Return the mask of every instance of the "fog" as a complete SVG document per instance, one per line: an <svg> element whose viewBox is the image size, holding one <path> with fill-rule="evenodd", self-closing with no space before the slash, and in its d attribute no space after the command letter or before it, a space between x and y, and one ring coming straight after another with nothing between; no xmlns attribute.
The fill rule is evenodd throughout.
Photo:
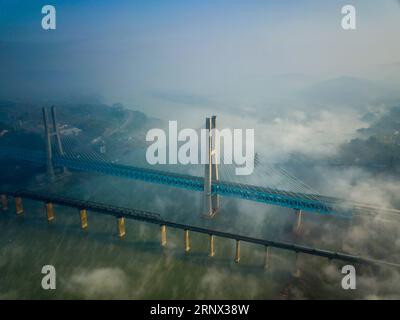
<svg viewBox="0 0 400 320"><path fill-rule="evenodd" d="M398 166L378 173L365 166L336 167L325 165L343 154L342 146L361 136L359 129L372 127L375 123L365 116L372 114L379 119L393 107L400 106L400 44L398 37L400 26L400 1L303 1L299 3L291 1L202 1L196 4L186 1L121 1L117 3L102 1L53 1L57 11L57 30L45 31L40 28L42 0L27 3L23 1L0 1L0 99L43 104L54 102L59 104L98 100L109 104L120 102L126 107L164 120L179 120L179 127L203 128L205 115L216 114L219 128L255 128L255 147L263 163L283 166L319 193L355 201L372 203L379 206L400 208ZM183 298L186 287L193 288L186 295L195 298L223 298L235 291L240 283L246 288L246 298L276 298L287 283L292 298L400 298L399 275L397 270L382 268L371 271L366 268L360 272L357 293L344 293L340 287L340 267L308 257L301 261L304 273L301 280L287 280L293 265L293 256L274 253L274 271L269 276L246 265L241 270L233 269L227 261L231 246L224 243L225 254L214 264L206 262L207 256L196 252L191 263L178 254L174 235L168 251L154 261L160 252L135 240L102 248L109 239L104 234L112 229L102 220L108 229L97 228L98 234L75 255L84 257L84 262L77 261L78 267L65 268L61 283L68 297L89 298L141 298L153 295L165 298ZM378 214L374 219L359 219L349 226L322 217L306 216L304 234L301 240L291 237L292 213L280 208L243 201L224 199L222 212L214 221L206 222L199 218L202 197L173 189L140 185L135 182L105 176L79 180L79 188L61 183L51 191L63 190L71 195L155 211L172 218L245 234L287 241L301 241L309 245L400 262L399 223ZM8 242L0 261L0 268L7 267L6 262L29 256L27 246L30 240ZM341 27L341 6L351 3L357 8L357 31L344 31ZM64 241L64 249L73 253L76 233L59 226L60 235L48 231L57 245ZM131 234L147 240L156 234L145 227L131 226ZM251 179L254 184L268 186L273 182L257 172ZM17 288L0 294L4 298L30 295ZM51 245L49 256L62 264L66 261L52 252L59 250ZM196 275L183 271L179 281L173 276L188 266L196 270ZM262 261L263 252L255 250L249 260ZM176 285L165 291L159 288L170 284L168 277L176 280ZM138 255L127 258L129 243ZM115 261L111 249L120 250ZM33 263L40 264L47 253L41 252L43 256ZM37 185L35 179L27 185ZM5 233L6 240L13 235ZM92 248L91 256L85 252Z"/></svg>
<svg viewBox="0 0 400 320"><path fill-rule="evenodd" d="M398 32L400 25L400 8L396 1L350 1L356 6L358 17L357 30L347 32L340 27L342 1L323 3L319 1L303 1L297 5L289 1L272 2L256 1L204 1L198 3L154 1L150 3L139 1L122 1L117 4L101 1L80 3L59 1L54 2L57 12L57 30L41 30L41 6L46 2L35 0L28 3L17 1L2 1L0 13L0 70L2 77L1 96L28 100L57 98L80 94L100 94L111 102L120 101L153 115L163 117L173 114L170 110L183 110L203 107L263 111L279 103L279 108L287 104L287 100L298 103L292 96L311 85L343 76L364 78L373 81L383 81L388 83L387 87L396 87L399 83L399 50Z"/></svg>

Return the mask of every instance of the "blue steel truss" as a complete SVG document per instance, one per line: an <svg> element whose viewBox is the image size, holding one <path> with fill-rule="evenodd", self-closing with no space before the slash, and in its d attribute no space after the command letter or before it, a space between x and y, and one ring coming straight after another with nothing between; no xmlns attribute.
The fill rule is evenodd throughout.
<svg viewBox="0 0 400 320"><path fill-rule="evenodd" d="M212 192L216 194L260 202L300 210L350 218L352 214L351 208L346 207L342 204L342 200L334 198L317 195L312 195L292 192L271 188L267 188L250 185L220 181L212 185ZM104 161L98 161L68 158L64 156L55 156L53 159L53 165L79 171L92 172L138 180L153 183L160 184L197 191L204 191L204 179L199 177L131 166L116 164ZM0 156L23 160L40 164L46 164L46 158L44 152L5 147L0 147Z"/></svg>

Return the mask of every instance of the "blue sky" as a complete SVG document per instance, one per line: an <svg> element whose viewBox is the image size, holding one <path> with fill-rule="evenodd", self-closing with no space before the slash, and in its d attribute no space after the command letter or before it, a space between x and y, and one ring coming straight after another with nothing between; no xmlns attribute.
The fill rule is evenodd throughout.
<svg viewBox="0 0 400 320"><path fill-rule="evenodd" d="M54 95L81 92L100 93L108 99L129 102L151 103L145 99L156 94L178 94L216 97L231 102L239 96L244 101L251 99L265 99L265 89L278 76L292 74L307 79L327 79L345 75L381 80L398 81L392 67L400 63L400 45L398 39L400 28L400 4L394 0L372 1L255 1L167 1L107 1L103 0L81 1L0 1L0 72L9 79L2 87L0 94L20 97ZM343 31L340 26L342 4L352 3L357 7L358 30L349 32ZM57 30L45 31L41 29L41 6L52 3L57 9Z"/></svg>

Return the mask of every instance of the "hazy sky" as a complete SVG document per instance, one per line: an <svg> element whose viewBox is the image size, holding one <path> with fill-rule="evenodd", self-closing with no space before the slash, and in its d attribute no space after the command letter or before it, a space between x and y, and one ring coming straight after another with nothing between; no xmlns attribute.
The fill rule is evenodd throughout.
<svg viewBox="0 0 400 320"><path fill-rule="evenodd" d="M122 102L128 106L167 120L184 119L183 125L195 128L204 125L204 116L219 107L218 126L254 128L256 149L263 163L285 163L286 159L296 160L296 155L304 155L306 159L322 159L321 163L336 154L341 143L352 138L358 128L369 126L361 118L367 110L357 110L354 105L338 111L328 103L315 106L289 97L293 93L336 78L345 79L338 87L338 80L329 82L338 94L355 101L354 96L378 92L368 81L351 81L352 77L382 82L384 88L400 86L400 1L396 0L241 0L118 0L0 0L0 98L33 101L37 99L60 99L71 94L100 94L109 102ZM391 173L378 178L362 168L324 168L315 170L307 169L303 175L310 186L323 194L391 207L400 194L399 185ZM400 247L398 232L383 232L381 226L374 228L362 225L352 229L346 242L354 246L354 253L359 249L391 257ZM357 8L357 31L344 31L341 27L341 7L351 3ZM41 7L47 4L55 5L57 12L57 30L46 31L41 28ZM399 273L369 283L386 289L370 291L385 297L385 290L394 291L398 298ZM142 201L166 208L182 205L168 194L158 193L154 202L142 197ZM260 222L253 220L255 211L247 203L231 212L243 213L250 226L263 226ZM330 236L338 236L317 225L328 245L332 245ZM96 183L100 188L93 188L93 181L87 180L85 188L96 192L108 184ZM92 285L96 277L88 273L84 285ZM270 185L261 174L255 180ZM260 217L264 218L266 207L259 207ZM214 272L208 282L215 284ZM127 187L122 190L132 194L132 188ZM360 99L360 104L367 104L368 99ZM99 273L103 277L109 277L109 273Z"/></svg>
<svg viewBox="0 0 400 320"><path fill-rule="evenodd" d="M277 92L276 86L289 87L346 75L394 82L399 80L400 68L400 5L396 0L330 1L260 1L256 0L240 1L167 1L106 1L102 0L84 1L51 1L57 11L57 30L46 31L41 28L41 8L48 1L0 0L0 50L1 96L23 98L64 95L77 92L102 94L108 101L123 101L145 110L147 103L152 113L157 113L157 99L198 105L207 104L208 99L228 103L262 100ZM357 31L344 31L341 27L341 6L352 3L357 8Z"/></svg>

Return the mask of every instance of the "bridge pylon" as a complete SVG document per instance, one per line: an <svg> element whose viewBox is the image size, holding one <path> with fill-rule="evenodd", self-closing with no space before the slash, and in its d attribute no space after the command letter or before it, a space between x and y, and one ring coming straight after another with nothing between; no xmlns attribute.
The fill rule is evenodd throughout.
<svg viewBox="0 0 400 320"><path fill-rule="evenodd" d="M43 120L45 132L46 152L46 160L47 172L48 176L52 181L54 178L54 171L52 157L52 149L51 136L49 124L48 119L48 115L47 110L44 106L42 109L43 116Z"/></svg>
<svg viewBox="0 0 400 320"><path fill-rule="evenodd" d="M51 115L51 126L48 117L48 111L46 107L42 108L44 128L45 130L46 154L46 158L47 172L50 180L54 180L53 152L52 141L52 137L55 137L55 139L58 155L64 155L64 152L60 136L58 124L57 123L55 106L52 106L50 111ZM66 169L67 168L63 167L63 172L66 173Z"/></svg>
<svg viewBox="0 0 400 320"><path fill-rule="evenodd" d="M203 209L205 217L212 218L218 212L219 208L219 195L212 191L213 184L218 183L219 179L218 170L217 144L216 137L216 116L206 117L207 151L208 160L205 165L204 186L204 205Z"/></svg>

